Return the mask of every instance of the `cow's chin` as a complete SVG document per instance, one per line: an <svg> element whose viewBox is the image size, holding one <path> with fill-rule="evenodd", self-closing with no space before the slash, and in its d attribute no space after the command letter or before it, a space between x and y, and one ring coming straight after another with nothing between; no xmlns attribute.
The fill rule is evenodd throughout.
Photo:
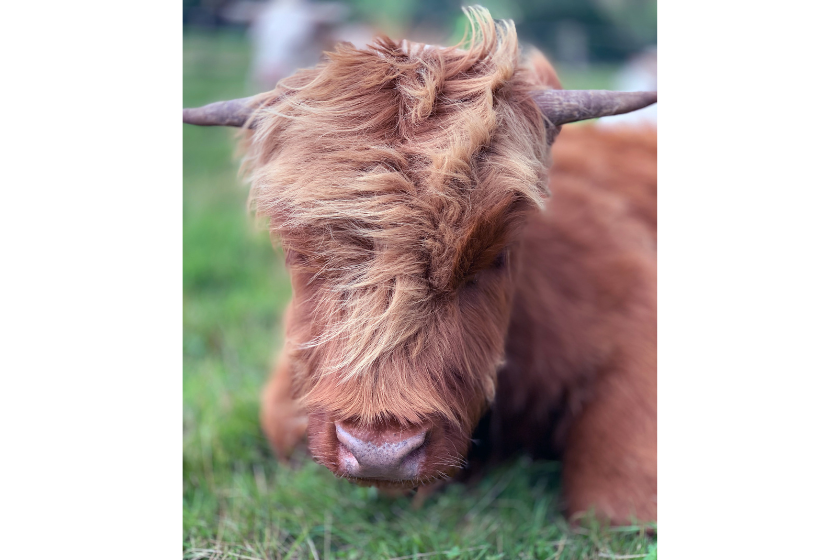
<svg viewBox="0 0 840 560"><path fill-rule="evenodd" d="M335 476L365 487L371 486L397 493L451 478L466 465L464 458L469 450L471 429L464 429L445 420L430 421L422 425L406 428L393 425L370 427L358 427L346 421L334 421L328 414L310 412L308 428L309 449L314 459L331 470Z"/></svg>

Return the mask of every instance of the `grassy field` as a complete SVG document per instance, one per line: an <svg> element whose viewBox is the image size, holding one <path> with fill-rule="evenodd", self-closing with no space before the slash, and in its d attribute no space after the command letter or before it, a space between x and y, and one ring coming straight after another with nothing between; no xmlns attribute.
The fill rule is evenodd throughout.
<svg viewBox="0 0 840 560"><path fill-rule="evenodd" d="M525 558L656 558L656 542L639 527L611 529L585 522L580 529L571 529L559 512L559 464L552 462L531 462L525 458L496 469L475 485L451 484L415 510L408 498L392 499L334 478L330 472L301 455L288 467L274 461L258 424L258 395L281 338L278 318L290 291L280 258L246 211L247 189L237 177L232 130L184 127L184 272L183 554L185 558L464 558L476 559ZM184 105L188 106L255 93L247 90L248 46L242 36L187 33L184 39ZM608 70L589 75L563 75L568 87L608 87Z"/></svg>

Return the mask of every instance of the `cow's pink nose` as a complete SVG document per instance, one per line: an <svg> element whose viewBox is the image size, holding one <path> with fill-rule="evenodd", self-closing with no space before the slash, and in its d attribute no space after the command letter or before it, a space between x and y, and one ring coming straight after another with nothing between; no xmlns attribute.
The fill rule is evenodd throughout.
<svg viewBox="0 0 840 560"><path fill-rule="evenodd" d="M351 477L395 481L417 479L425 454L424 444L427 432L426 428L400 429L377 429L363 428L338 421L335 425L337 438L339 442L338 459L340 470Z"/></svg>

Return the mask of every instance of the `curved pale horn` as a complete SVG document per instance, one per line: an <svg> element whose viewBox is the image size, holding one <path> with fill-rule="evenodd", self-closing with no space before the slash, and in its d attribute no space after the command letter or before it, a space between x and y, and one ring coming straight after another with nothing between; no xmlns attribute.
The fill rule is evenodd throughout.
<svg viewBox="0 0 840 560"><path fill-rule="evenodd" d="M537 104L542 112L555 126L583 120L627 113L646 107L657 102L657 92L623 92L599 90L546 90L531 93L531 96Z"/></svg>
<svg viewBox="0 0 840 560"><path fill-rule="evenodd" d="M657 92L621 92L598 90L544 90L531 94L541 111L555 126L583 120L632 112L657 102ZM199 108L183 109L183 123L204 126L222 126L243 127L255 109L257 95L250 97L212 103Z"/></svg>
<svg viewBox="0 0 840 560"><path fill-rule="evenodd" d="M223 126L242 127L247 121L255 109L255 103L257 96L249 97L211 103L199 108L183 108L183 123L201 126Z"/></svg>

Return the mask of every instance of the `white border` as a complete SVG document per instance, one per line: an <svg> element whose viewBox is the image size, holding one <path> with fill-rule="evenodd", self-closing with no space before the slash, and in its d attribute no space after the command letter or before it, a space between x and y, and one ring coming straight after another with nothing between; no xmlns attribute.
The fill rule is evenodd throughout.
<svg viewBox="0 0 840 560"><path fill-rule="evenodd" d="M181 127L181 5L155 0L142 3L96 2L17 2L4 7L2 40L3 63L3 164L0 168L0 238L2 242L2 349L0 401L3 558L48 557L152 558L181 556L181 214Z"/></svg>

